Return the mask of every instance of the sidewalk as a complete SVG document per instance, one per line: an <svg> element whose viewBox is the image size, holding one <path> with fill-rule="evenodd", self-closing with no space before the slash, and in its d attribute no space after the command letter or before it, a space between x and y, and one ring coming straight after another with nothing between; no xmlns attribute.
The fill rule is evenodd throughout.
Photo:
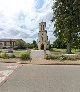
<svg viewBox="0 0 80 92"><path fill-rule="evenodd" d="M62 61L58 60L53 60L39 59L34 59L26 61L23 61L19 59L0 59L0 62L3 63L14 63L27 64L40 65L80 65L80 60L76 60L72 61L68 60L63 61L62 59Z"/></svg>

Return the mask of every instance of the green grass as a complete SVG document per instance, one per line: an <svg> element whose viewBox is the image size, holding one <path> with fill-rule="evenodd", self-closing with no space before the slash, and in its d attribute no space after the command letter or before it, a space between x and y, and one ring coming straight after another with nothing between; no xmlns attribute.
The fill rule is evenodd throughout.
<svg viewBox="0 0 80 92"><path fill-rule="evenodd" d="M16 55L20 55L21 53L25 53L21 51L22 52L19 51L18 53L18 51L13 53Z"/></svg>
<svg viewBox="0 0 80 92"><path fill-rule="evenodd" d="M66 49L62 49L52 48L54 49L50 52L53 54L57 55L66 54ZM80 56L80 50L78 49L75 50L74 48L72 51L73 54L79 54Z"/></svg>
<svg viewBox="0 0 80 92"><path fill-rule="evenodd" d="M73 49L72 52L74 54L79 54L80 56L80 52L79 49Z"/></svg>
<svg viewBox="0 0 80 92"><path fill-rule="evenodd" d="M57 55L65 54L66 53L66 49L61 49L53 48L53 51L50 53Z"/></svg>

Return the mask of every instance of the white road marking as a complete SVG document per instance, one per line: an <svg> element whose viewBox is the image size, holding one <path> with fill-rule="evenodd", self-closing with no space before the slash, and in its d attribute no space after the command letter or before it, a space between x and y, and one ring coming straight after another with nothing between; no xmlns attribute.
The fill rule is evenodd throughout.
<svg viewBox="0 0 80 92"><path fill-rule="evenodd" d="M6 79L10 74L13 74L11 73L15 70L2 70L4 71L0 71L0 75L2 75L2 77L0 77L0 83Z"/></svg>
<svg viewBox="0 0 80 92"><path fill-rule="evenodd" d="M19 66L18 65L16 66L5 66L8 68L15 69Z"/></svg>
<svg viewBox="0 0 80 92"><path fill-rule="evenodd" d="M5 75L4 77L0 77L0 83L6 79Z"/></svg>
<svg viewBox="0 0 80 92"><path fill-rule="evenodd" d="M0 83L6 79L14 70L2 70L4 71L0 71L0 75L3 75L3 77L0 77Z"/></svg>
<svg viewBox="0 0 80 92"><path fill-rule="evenodd" d="M0 74L5 76L9 76L14 70L2 70L4 71L0 71Z"/></svg>
<svg viewBox="0 0 80 92"><path fill-rule="evenodd" d="M0 83L5 80L8 76L12 74L12 72L19 66L17 65L9 65L4 67L8 68L5 70L1 70L0 73L1 77L0 75ZM12 70L7 70L7 69L11 69Z"/></svg>

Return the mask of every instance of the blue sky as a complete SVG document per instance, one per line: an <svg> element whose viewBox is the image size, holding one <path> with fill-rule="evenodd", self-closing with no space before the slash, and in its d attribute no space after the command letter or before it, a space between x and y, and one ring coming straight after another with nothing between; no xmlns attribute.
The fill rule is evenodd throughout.
<svg viewBox="0 0 80 92"><path fill-rule="evenodd" d="M0 39L4 38L8 39L6 38L11 39L11 38L18 39L22 39L26 41L27 42L33 42L31 41L36 40L36 42L38 38L39 26L39 22L43 21L42 20L46 22L47 22L47 28L46 28L48 32L48 36L51 43L55 40L55 38L53 34L54 28L54 27L50 20L52 19L53 13L51 8L52 6L52 1L54 0L0 0Z"/></svg>

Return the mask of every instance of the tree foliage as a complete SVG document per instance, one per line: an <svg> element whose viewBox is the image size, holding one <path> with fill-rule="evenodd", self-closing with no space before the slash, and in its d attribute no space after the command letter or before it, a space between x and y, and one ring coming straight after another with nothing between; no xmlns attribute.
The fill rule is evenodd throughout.
<svg viewBox="0 0 80 92"><path fill-rule="evenodd" d="M34 43L26 43L26 42L22 40L18 40L17 39L16 44L18 47L18 49L33 49L33 48L37 49L37 43L34 39L33 42Z"/></svg>
<svg viewBox="0 0 80 92"><path fill-rule="evenodd" d="M26 42L22 40L18 40L17 39L16 44L19 50L20 49L26 49Z"/></svg>
<svg viewBox="0 0 80 92"><path fill-rule="evenodd" d="M67 47L66 42L65 42L60 38L58 37L53 43L53 47L56 48L65 49Z"/></svg>
<svg viewBox="0 0 80 92"><path fill-rule="evenodd" d="M72 48L76 49L80 49L80 36L77 36L73 38Z"/></svg>
<svg viewBox="0 0 80 92"><path fill-rule="evenodd" d="M37 49L37 43L34 39L33 42L34 43L27 43L26 45L27 49L33 49L33 48Z"/></svg>
<svg viewBox="0 0 80 92"><path fill-rule="evenodd" d="M34 39L33 41L33 47L36 48L37 48L37 43Z"/></svg>
<svg viewBox="0 0 80 92"><path fill-rule="evenodd" d="M67 53L71 53L71 45L73 41L73 40L77 35L79 31L80 33L80 0L55 0L55 4L53 6L53 14L54 12L53 16L53 20L51 21L54 21L56 29L55 29L54 33L58 38L58 36L62 38L61 39L67 43Z"/></svg>

